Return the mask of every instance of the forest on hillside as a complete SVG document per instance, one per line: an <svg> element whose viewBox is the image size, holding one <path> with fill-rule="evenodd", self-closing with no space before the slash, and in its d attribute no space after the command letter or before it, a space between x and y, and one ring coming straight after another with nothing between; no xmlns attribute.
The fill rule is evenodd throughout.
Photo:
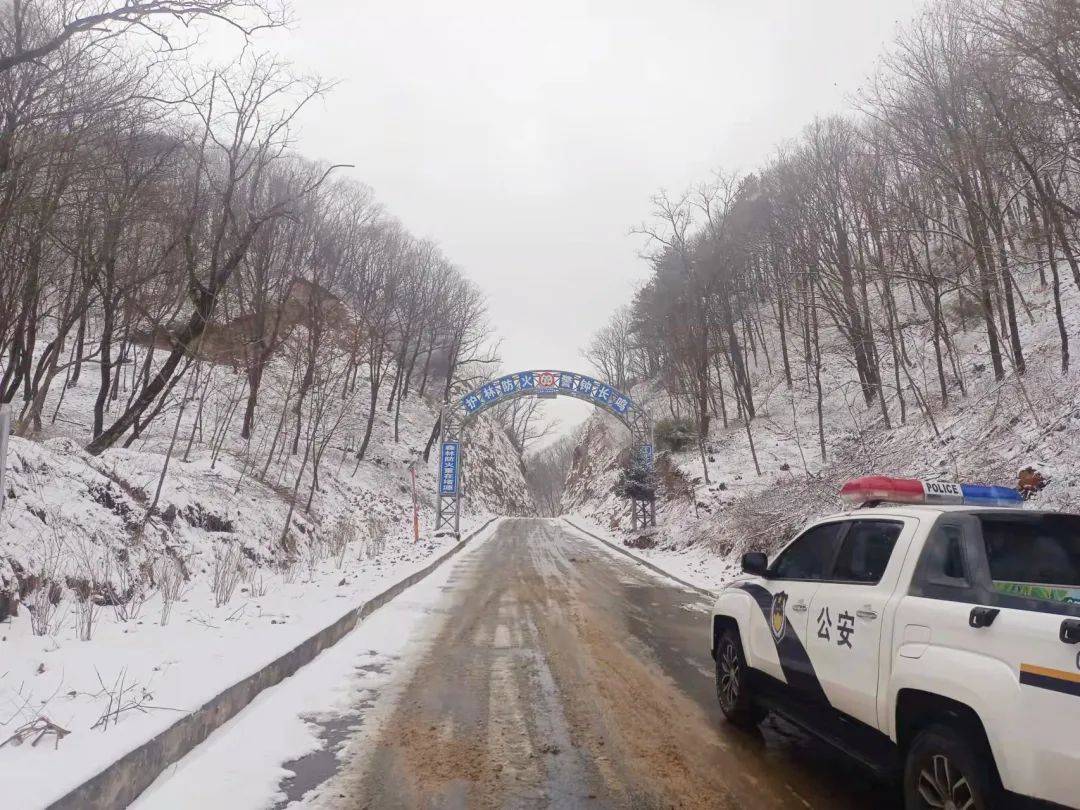
<svg viewBox="0 0 1080 810"><path fill-rule="evenodd" d="M348 444L358 461L365 456L379 406L400 418L402 401L411 395L445 400L460 369L483 357L484 302L478 289L430 242L415 237L343 168L309 161L294 151L298 115L333 86L258 50L258 33L290 22L286 8L272 0L133 0L28 0L4 5L0 22L0 401L13 403L16 435L50 435L68 389L93 387L91 412L72 431L92 454L137 442L150 426L188 404L202 415L209 394L227 389L229 418L207 443L216 448L228 437L250 443L255 425L271 426L264 462L285 449L304 458L316 473L327 443ZM196 59L199 32L216 27L238 37L236 50L213 62ZM265 388L276 385L272 409ZM212 367L233 372L215 379ZM284 375L267 373L276 362Z"/></svg>
<svg viewBox="0 0 1080 810"><path fill-rule="evenodd" d="M647 240L650 277L634 298L594 338L584 353L601 374L622 388L648 380L661 392L655 415L686 426L699 451L705 482L709 483L709 431L717 421L743 430L760 477L754 427L778 374L795 400L815 402L817 434L809 441L821 465L830 460L828 399L838 386L851 384L866 411L885 429L920 419L941 440L941 410L966 396L978 379L1013 380L1024 398L1030 351L1024 331L1051 322L1057 351L1040 355L1045 372L1065 380L1071 363L1070 299L1080 288L1080 6L1070 0L941 0L898 34L847 114L816 119L761 166L746 174L721 172L680 194L660 193L654 197L654 217L634 230ZM1039 422L1039 406L1025 405Z"/></svg>

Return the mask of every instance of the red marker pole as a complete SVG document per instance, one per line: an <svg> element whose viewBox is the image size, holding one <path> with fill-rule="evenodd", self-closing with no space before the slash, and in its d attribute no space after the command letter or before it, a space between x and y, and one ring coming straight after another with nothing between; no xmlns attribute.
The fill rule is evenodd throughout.
<svg viewBox="0 0 1080 810"><path fill-rule="evenodd" d="M413 517L414 542L418 542L420 536L419 525L418 504L416 488L416 476L415 467L410 466L411 479L412 483Z"/></svg>

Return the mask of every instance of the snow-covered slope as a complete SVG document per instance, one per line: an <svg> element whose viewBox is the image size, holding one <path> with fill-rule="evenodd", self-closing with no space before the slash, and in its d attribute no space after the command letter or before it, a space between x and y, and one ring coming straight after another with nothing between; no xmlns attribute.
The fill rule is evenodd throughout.
<svg viewBox="0 0 1080 810"><path fill-rule="evenodd" d="M502 428L489 418L480 417L468 426L463 437L465 462L463 490L466 494L465 509L505 515L535 515L535 508L528 490L522 459L510 442ZM433 484L427 488L430 492Z"/></svg>
<svg viewBox="0 0 1080 810"><path fill-rule="evenodd" d="M242 444L229 442L217 455L209 448L196 446L185 461L181 449L174 451L157 504L146 526L142 524L159 483L169 437L151 435L139 449L113 448L94 458L74 438L59 436L39 442L12 437L9 449L8 499L0 521L0 587L10 596L57 543L62 557L70 557L77 546L111 547L118 559L132 556L135 565L149 565L165 551L195 575L205 571L216 543L237 542L254 568L282 567L303 557L311 543L325 540L341 523L350 522L359 534L367 534L372 520L385 544L412 541L412 490L408 464L420 455L437 415L430 406L413 398L403 409L400 442L392 441L392 419L380 410L368 455L357 467L352 447L329 447L324 458L318 489L307 509L312 484L309 471L294 485L303 454L287 455L264 476ZM466 440L471 451L466 511L474 515L531 513L531 505L518 457L502 431L481 419ZM426 535L433 521L434 457L429 464L417 463L417 491L422 535ZM288 533L284 531L290 500L296 501Z"/></svg>
<svg viewBox="0 0 1080 810"><path fill-rule="evenodd" d="M575 435L577 442L562 498L563 510L568 513L587 513L613 530L621 528L627 513L625 503L614 495L613 489L621 467L626 459L629 432L618 420L604 412L599 410L588 418Z"/></svg>
<svg viewBox="0 0 1080 810"><path fill-rule="evenodd" d="M839 509L838 488L847 478L873 473L1016 485L1021 469L1034 468L1047 482L1031 503L1041 508L1080 510L1080 373L1074 368L1063 375L1051 293L1029 277L1023 291L1031 315L1021 323L1028 373L996 382L984 357L985 336L970 319L969 331L956 334L967 395L953 383L947 407L937 398L928 340L912 353L911 378L930 402L932 420L919 412L911 384L901 384L906 406L902 422L898 397L889 397L892 427L885 427L878 405L865 406L842 341L835 331L823 332L825 460L820 459L816 403L799 368L791 391L784 385L775 334L770 336L771 370L760 347L753 371L758 414L750 427L761 472L757 473L743 422L732 422L726 429L717 417L706 444L708 481L697 448L662 456L658 469L660 528L651 542L664 551L708 548L723 569L735 555L750 549L773 550L811 517ZM628 440L618 424L597 413L585 425L564 496L564 508L629 537L628 506L611 493L618 474L618 453ZM666 396L649 385L635 386L634 394L658 419L670 415ZM1072 286L1063 294L1068 333L1080 334L1080 296ZM925 333L929 327L913 318L906 327L910 335Z"/></svg>
<svg viewBox="0 0 1080 810"><path fill-rule="evenodd" d="M52 736L42 745L0 745L0 782L11 807L43 805L212 696L332 622L362 601L422 566L456 541L432 536L437 451L426 465L420 458L437 417L436 409L413 393L402 405L396 442L394 414L386 411L384 388L366 457L356 460L366 417L366 383L361 379L355 395L344 399L339 377L327 374L325 387L308 394L337 430L316 432L311 454L321 451L317 489L312 476L313 458L305 458L311 410L306 410L295 454L292 444L295 416L283 396L291 373L281 365L270 369L260 401L260 416L250 441L240 440L237 392L242 390L241 375L229 367L204 365L181 413L178 396L130 448L116 447L94 457L83 450L97 384L92 374L47 404L44 434L35 440L11 437L6 485L8 498L0 522L0 744L28 724L49 721L70 732L55 749ZM502 431L481 417L465 439L470 454L462 532L470 531L494 514L530 514L533 510L518 456ZM411 463L415 465L421 539L414 541ZM124 369L118 401L122 406L131 369Z"/></svg>

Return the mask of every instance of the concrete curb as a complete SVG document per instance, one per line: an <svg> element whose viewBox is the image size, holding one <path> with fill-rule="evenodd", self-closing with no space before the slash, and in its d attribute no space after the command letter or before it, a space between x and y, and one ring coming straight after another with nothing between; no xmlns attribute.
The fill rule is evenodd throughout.
<svg viewBox="0 0 1080 810"><path fill-rule="evenodd" d="M600 542L611 549L627 557L657 574L674 581L682 587L693 591L712 600L716 600L716 593L694 585L649 562L604 538L597 535L578 526L565 517L561 517L560 519L579 532L588 536Z"/></svg>
<svg viewBox="0 0 1080 810"><path fill-rule="evenodd" d="M244 708L262 691L277 684L311 661L323 650L333 646L370 614L428 575L463 548L474 537L498 519L493 517L426 566L366 601L269 664L220 693L155 737L139 746L49 806L49 810L112 810L127 807L168 767L179 760Z"/></svg>

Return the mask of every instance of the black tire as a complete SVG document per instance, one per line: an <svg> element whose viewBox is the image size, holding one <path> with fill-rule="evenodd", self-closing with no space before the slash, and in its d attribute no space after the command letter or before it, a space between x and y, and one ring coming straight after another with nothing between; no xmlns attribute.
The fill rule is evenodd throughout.
<svg viewBox="0 0 1080 810"><path fill-rule="evenodd" d="M757 727L766 716L766 712L754 703L748 680L748 669L743 653L740 639L737 633L731 630L724 630L716 646L716 691L721 710L729 722L744 728Z"/></svg>
<svg viewBox="0 0 1080 810"><path fill-rule="evenodd" d="M923 730L914 739L908 751L905 762L903 786L906 810L927 810L931 808L955 808L959 810L997 810L1006 806L989 747L982 740L948 726L934 725Z"/></svg>

